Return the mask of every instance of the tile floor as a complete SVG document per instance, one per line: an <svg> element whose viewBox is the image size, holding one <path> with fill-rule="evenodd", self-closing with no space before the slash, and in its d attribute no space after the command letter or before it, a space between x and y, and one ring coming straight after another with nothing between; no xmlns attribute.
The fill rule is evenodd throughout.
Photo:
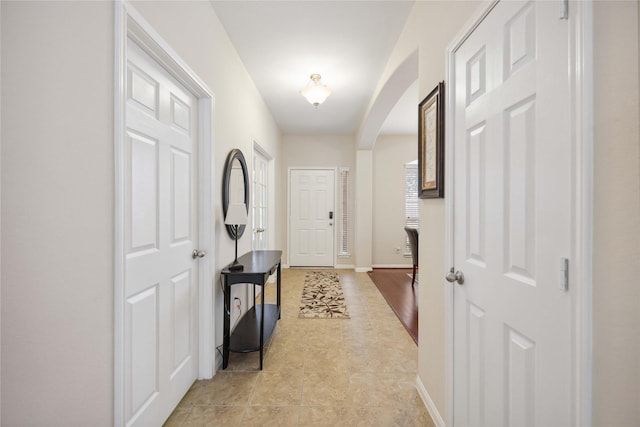
<svg viewBox="0 0 640 427"><path fill-rule="evenodd" d="M258 369L258 352L245 354L231 353L228 369L219 370L213 379L196 382L170 417L165 426L347 426L434 426L415 387L417 372L417 347L366 273L355 273L350 270L339 270L351 319L297 319L305 270L282 269L282 314L266 350L263 372ZM265 297L267 302L275 302L275 286L268 285Z"/></svg>

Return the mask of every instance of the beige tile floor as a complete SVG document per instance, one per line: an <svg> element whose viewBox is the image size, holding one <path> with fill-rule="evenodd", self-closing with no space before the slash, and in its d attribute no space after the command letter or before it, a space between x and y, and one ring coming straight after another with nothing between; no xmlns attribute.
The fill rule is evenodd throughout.
<svg viewBox="0 0 640 427"><path fill-rule="evenodd" d="M417 347L366 273L355 273L350 270L339 270L351 319L297 319L305 270L283 269L282 274L282 313L273 336L267 345L263 371L258 370L258 352L246 354L231 353L228 369L217 372L213 379L196 382L168 420L165 426L382 426L434 426L415 387L417 372ZM275 302L275 285L269 285L265 294L266 302Z"/></svg>

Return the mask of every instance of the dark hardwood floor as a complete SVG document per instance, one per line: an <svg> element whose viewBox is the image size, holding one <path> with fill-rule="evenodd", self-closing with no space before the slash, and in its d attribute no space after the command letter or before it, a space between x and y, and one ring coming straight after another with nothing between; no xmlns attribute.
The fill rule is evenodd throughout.
<svg viewBox="0 0 640 427"><path fill-rule="evenodd" d="M376 286L415 342L418 343L418 282L412 289L411 282L412 269L374 269L369 275Z"/></svg>

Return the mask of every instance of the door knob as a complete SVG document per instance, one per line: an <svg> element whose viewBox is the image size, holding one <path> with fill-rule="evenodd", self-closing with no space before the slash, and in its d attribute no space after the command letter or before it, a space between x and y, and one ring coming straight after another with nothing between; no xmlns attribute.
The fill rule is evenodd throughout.
<svg viewBox="0 0 640 427"><path fill-rule="evenodd" d="M197 249L194 249L192 253L192 257L193 259L202 258L206 255L206 251Z"/></svg>
<svg viewBox="0 0 640 427"><path fill-rule="evenodd" d="M451 283L456 282L461 286L464 282L464 274L460 271L455 271L455 274L454 271L454 267L451 267L450 271L449 272L445 277L447 281Z"/></svg>

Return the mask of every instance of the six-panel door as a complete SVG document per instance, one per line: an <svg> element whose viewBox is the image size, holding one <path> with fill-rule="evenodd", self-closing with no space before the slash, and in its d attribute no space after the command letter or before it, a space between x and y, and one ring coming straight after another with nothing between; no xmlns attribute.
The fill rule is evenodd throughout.
<svg viewBox="0 0 640 427"><path fill-rule="evenodd" d="M191 254L197 247L197 99L133 42L128 42L126 125L126 188L127 194L126 203L125 320L124 324L125 370L125 393L124 397L125 419L127 425L161 425L197 377L197 327L198 267Z"/></svg>
<svg viewBox="0 0 640 427"><path fill-rule="evenodd" d="M559 19L559 6L552 2L499 2L455 52L454 114L454 265L466 275L464 285L453 284L454 294L454 425L493 426L569 425L571 421L571 298L562 285L560 271L561 260L570 255L571 205L571 154L568 31L567 21Z"/></svg>

